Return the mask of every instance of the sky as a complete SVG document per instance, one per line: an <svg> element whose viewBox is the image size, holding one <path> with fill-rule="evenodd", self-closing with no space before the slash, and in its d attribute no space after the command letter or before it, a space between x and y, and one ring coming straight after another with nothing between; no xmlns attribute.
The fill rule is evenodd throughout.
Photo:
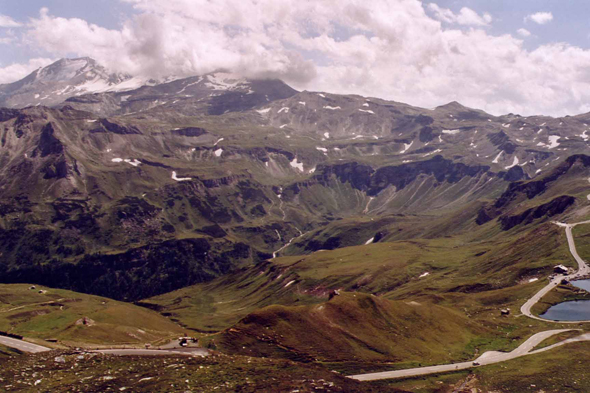
<svg viewBox="0 0 590 393"><path fill-rule="evenodd" d="M590 1L584 0L196 0L0 0L0 84L16 81L36 69L63 57L90 56L114 72L153 77L196 75L223 69L253 78L279 78L297 89L378 97L429 108L453 101L497 115L511 113L526 115L540 114L558 116L590 112Z"/></svg>

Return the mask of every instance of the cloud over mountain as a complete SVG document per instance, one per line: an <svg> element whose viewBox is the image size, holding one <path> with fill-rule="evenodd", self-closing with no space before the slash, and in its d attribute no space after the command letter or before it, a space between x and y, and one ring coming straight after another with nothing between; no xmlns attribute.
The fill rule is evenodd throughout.
<svg viewBox="0 0 590 393"><path fill-rule="evenodd" d="M511 112L525 114L540 113L558 115L586 112L590 101L590 51L560 43L543 45L531 51L523 47L522 34L494 36L486 28L494 22L491 15L464 8L457 12L414 0L376 1L347 0L297 1L245 0L241 1L171 0L164 2L152 0L120 0L131 4L137 12L117 29L107 29L77 18L62 18L45 9L25 27L25 40L53 57L69 55L90 56L113 70L137 75L152 76L201 74L219 69L226 69L252 77L279 77L297 88L378 96L428 107L455 100L497 114ZM546 20L547 16L531 17L538 22Z"/></svg>

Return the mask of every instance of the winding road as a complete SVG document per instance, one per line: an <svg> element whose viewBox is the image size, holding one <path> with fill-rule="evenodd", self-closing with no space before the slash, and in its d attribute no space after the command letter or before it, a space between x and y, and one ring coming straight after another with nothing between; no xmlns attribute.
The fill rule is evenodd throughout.
<svg viewBox="0 0 590 393"><path fill-rule="evenodd" d="M590 223L590 221L578 222L580 223L568 224L553 221L553 223L561 227L565 228L568 244L570 252L578 264L578 269L576 272L569 275L557 275L548 285L543 288L527 301L521 308L521 313L530 318L547 322L560 323L571 323L590 322L590 321L555 321L541 318L532 314L531 310L534 305L541 300L541 298L558 285L563 279L567 279L569 281L590 275L590 268L586 262L581 258L577 252L572 232L573 228L578 225Z"/></svg>
<svg viewBox="0 0 590 393"><path fill-rule="evenodd" d="M409 369L354 375L349 377L361 381L367 381L411 377L430 374L461 370L483 365L487 365L502 362L524 356L535 354L553 347L552 346L533 351L532 349L546 339L554 335L572 330L573 329L560 329L556 330L551 330L538 333L532 336L517 348L511 352L504 352L490 351L486 352L474 361ZM589 334L586 340L590 340L590 334Z"/></svg>
<svg viewBox="0 0 590 393"><path fill-rule="evenodd" d="M487 351L474 361L409 369L355 375L348 377L361 381L402 378L461 370L479 366L502 362L520 357L540 353L573 342L590 341L590 333L583 334L575 338L567 339L555 344L536 350L532 349L546 339L557 334L578 329L559 329L540 332L532 336L517 348L510 352ZM590 220L572 224L552 222L565 229L570 252L578 264L578 271L569 275L556 275L549 284L544 287L526 302L521 308L522 315L545 322L560 323L578 323L590 321L554 321L541 318L532 314L531 309L539 300L559 284L564 278L570 281L590 275L590 267L577 253L573 237L572 230L576 225L589 224Z"/></svg>

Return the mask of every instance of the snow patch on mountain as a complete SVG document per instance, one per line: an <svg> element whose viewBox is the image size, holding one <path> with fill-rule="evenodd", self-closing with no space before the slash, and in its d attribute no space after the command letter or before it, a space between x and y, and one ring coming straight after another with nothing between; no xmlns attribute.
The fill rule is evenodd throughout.
<svg viewBox="0 0 590 393"><path fill-rule="evenodd" d="M457 134L461 131L458 129L454 129L452 130L442 130L442 133L446 134L450 134L452 135Z"/></svg>
<svg viewBox="0 0 590 393"><path fill-rule="evenodd" d="M298 162L298 160L296 156L290 163L290 166L296 169L297 169L302 172L304 171L303 164L302 162Z"/></svg>
<svg viewBox="0 0 590 393"><path fill-rule="evenodd" d="M206 76L208 81L204 83L204 85L214 90L235 90L239 88L247 88L250 82L245 79L237 74L220 72L212 74Z"/></svg>
<svg viewBox="0 0 590 393"><path fill-rule="evenodd" d="M510 165L505 167L506 170L508 170L515 166L519 164L519 159L516 157L514 157L513 163Z"/></svg>
<svg viewBox="0 0 590 393"><path fill-rule="evenodd" d="M199 84L200 83L203 81L203 77L199 77L197 81L195 82L189 83L184 86L177 94L183 93L188 87Z"/></svg>
<svg viewBox="0 0 590 393"><path fill-rule="evenodd" d="M435 154L438 153L442 152L442 150L441 149L437 149L433 151L425 154L421 157L427 157Z"/></svg>
<svg viewBox="0 0 590 393"><path fill-rule="evenodd" d="M493 163L498 163L498 162L500 158L504 152L502 151L501 151L492 162Z"/></svg>
<svg viewBox="0 0 590 393"><path fill-rule="evenodd" d="M414 142L413 140L412 142L408 144L404 144L404 148L400 153L400 154L404 154L406 152L410 149Z"/></svg>
<svg viewBox="0 0 590 393"><path fill-rule="evenodd" d="M549 148L547 149L552 149L557 147L560 146L560 142L559 144L558 141L561 137L556 135L550 135L548 138L548 143L539 142L537 145L537 146L542 147Z"/></svg>
<svg viewBox="0 0 590 393"><path fill-rule="evenodd" d="M179 182L184 181L188 181L192 179L190 178L181 178L177 177L177 175L176 171L172 171L172 176L170 177L174 180Z"/></svg>

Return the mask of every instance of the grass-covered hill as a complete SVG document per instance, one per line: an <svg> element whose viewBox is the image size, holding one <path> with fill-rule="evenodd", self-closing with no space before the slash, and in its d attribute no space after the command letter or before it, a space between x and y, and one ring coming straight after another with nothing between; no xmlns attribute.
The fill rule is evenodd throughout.
<svg viewBox="0 0 590 393"><path fill-rule="evenodd" d="M0 330L32 339L47 340L57 340L58 344L78 346L123 345L142 345L148 343L166 343L182 334L184 330L174 323L154 312L131 304L65 290L37 286L33 289L28 284L1 284L0 289Z"/></svg>
<svg viewBox="0 0 590 393"><path fill-rule="evenodd" d="M476 232L459 236L428 239L401 240L319 251L306 255L280 257L229 274L210 282L196 285L145 300L142 302L178 321L186 327L202 331L218 331L229 327L256 309L275 304L289 305L318 303L326 300L332 290L343 290L374 294L396 300L425 300L467 310L471 314L504 307L515 307L525 296L543 284L544 277L550 274L554 265L559 263L574 266L563 230L550 223L528 228L515 228L510 231L501 231L493 222L483 226ZM417 230L419 224L414 222L413 229Z"/></svg>
<svg viewBox="0 0 590 393"><path fill-rule="evenodd" d="M393 301L367 294L342 292L328 301L320 304L307 306L270 306L251 313L234 326L211 339L211 344L230 352L254 356L284 357L310 361L375 363L380 362L417 362L434 363L471 355L463 352L470 342L483 334L484 330L463 314L441 306L413 301Z"/></svg>

